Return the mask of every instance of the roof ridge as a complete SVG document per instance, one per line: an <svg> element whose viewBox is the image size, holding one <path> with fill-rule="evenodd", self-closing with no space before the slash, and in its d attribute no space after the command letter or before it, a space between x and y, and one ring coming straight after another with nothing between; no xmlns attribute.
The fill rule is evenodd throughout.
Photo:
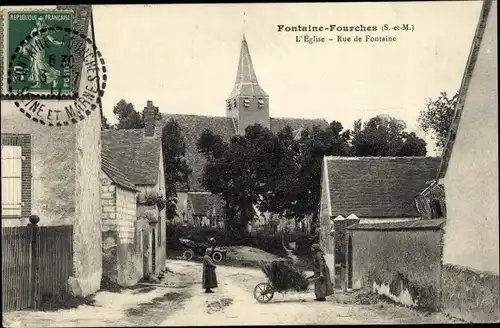
<svg viewBox="0 0 500 328"><path fill-rule="evenodd" d="M439 156L368 156L358 157L340 156L331 155L327 156L324 156L325 160L369 160L388 159L386 160L393 159L391 160L398 159L432 159L439 160L442 158Z"/></svg>
<svg viewBox="0 0 500 328"><path fill-rule="evenodd" d="M269 117L272 119L290 119L307 120L313 120L324 121L329 122L324 118L309 118L293 117Z"/></svg>

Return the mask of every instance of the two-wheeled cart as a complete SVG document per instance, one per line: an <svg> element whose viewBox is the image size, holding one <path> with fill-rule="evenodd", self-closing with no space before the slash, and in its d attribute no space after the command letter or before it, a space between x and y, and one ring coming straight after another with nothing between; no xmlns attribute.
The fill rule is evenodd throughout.
<svg viewBox="0 0 500 328"><path fill-rule="evenodd" d="M264 262L260 262L261 267L263 271L268 279L268 281L259 283L255 286L253 294L255 299L260 303L268 303L273 299L275 292L282 292L287 291L276 287L273 281L272 274L268 265ZM291 285L288 290L294 290L298 292L303 291L303 286ZM319 278L308 277L306 281L310 284Z"/></svg>

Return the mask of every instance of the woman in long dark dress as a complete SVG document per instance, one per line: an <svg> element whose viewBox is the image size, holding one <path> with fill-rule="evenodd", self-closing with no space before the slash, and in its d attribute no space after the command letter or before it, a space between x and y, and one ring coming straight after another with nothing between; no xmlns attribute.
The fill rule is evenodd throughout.
<svg viewBox="0 0 500 328"><path fill-rule="evenodd" d="M313 244L311 248L313 255L313 269L315 281L315 295L317 301L326 301L326 296L332 295L334 292L329 269L327 265L324 257L324 253L318 244Z"/></svg>
<svg viewBox="0 0 500 328"><path fill-rule="evenodd" d="M205 293L213 293L212 288L217 288L218 284L217 283L217 279L215 271L216 266L211 257L212 253L212 249L207 247L205 255L203 259L203 267L202 284L202 288L205 289Z"/></svg>

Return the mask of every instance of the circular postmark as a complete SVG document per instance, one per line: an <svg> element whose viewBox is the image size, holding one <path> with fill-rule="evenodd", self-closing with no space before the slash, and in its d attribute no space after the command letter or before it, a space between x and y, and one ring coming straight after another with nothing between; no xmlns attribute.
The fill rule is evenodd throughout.
<svg viewBox="0 0 500 328"><path fill-rule="evenodd" d="M43 26L43 20L37 20L35 28L17 46L10 57L7 75L7 84L9 93L14 100L15 106L28 118L43 125L54 126L66 126L80 122L90 115L101 105L101 101L107 81L107 72L104 59L93 41L86 35L68 27L58 26Z"/></svg>

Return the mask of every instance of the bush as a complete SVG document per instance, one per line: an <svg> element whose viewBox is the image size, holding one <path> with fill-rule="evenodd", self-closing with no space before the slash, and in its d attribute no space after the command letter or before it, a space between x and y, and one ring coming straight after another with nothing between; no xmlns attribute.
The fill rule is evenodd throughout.
<svg viewBox="0 0 500 328"><path fill-rule="evenodd" d="M241 236L234 234L227 230L219 228L207 227L195 227L183 226L182 224L167 223L167 249L178 250L182 249L182 245L179 242L179 238L185 238L190 239L196 242L205 242L210 238L215 238L218 246L247 246L261 249L269 253L283 257L287 255L282 242L283 234L280 232L275 233L262 231L255 231L245 236ZM310 255L310 249L312 244L317 241L312 237L304 233L295 233L294 239L296 242L296 255L305 254ZM288 248L288 239L285 233L284 243Z"/></svg>

